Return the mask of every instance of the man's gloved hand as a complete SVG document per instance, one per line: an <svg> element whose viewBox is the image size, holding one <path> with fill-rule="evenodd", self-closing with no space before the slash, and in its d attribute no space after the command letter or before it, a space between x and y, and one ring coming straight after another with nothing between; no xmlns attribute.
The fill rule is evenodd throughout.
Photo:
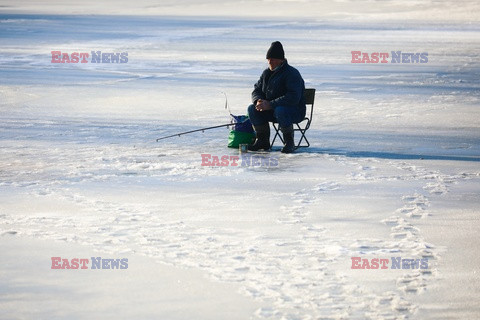
<svg viewBox="0 0 480 320"><path fill-rule="evenodd" d="M271 110L272 108L270 102L266 100L259 99L255 107L257 111L264 111Z"/></svg>

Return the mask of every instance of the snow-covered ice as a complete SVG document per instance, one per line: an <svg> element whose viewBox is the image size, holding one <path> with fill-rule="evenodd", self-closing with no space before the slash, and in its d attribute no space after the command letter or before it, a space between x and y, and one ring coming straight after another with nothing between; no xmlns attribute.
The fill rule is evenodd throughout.
<svg viewBox="0 0 480 320"><path fill-rule="evenodd" d="M97 311L98 317L113 318L120 312L126 317L174 319L471 319L479 317L479 291L480 117L480 39L479 4L474 1L365 1L260 1L227 2L186 0L152 5L148 1L87 2L60 6L50 1L3 1L0 10L0 245L5 262L0 268L0 318L86 318L80 311ZM279 154L279 145L263 158L274 157L279 165L255 167L237 166L214 167L202 166L202 154L237 156L238 150L226 148L228 129L222 128L156 142L162 136L228 122L224 92L234 114L245 114L252 87L265 66L265 52L273 40L282 40L289 62L300 70L308 86L317 89L313 124L307 134L312 146L292 155ZM114 258L129 256L129 270L115 270L103 279L89 270L50 270L51 256L92 257L98 254ZM428 52L428 64L351 64L351 50ZM50 51L70 52L128 52L128 64L52 64ZM353 270L351 257L428 259L428 269ZM148 284L148 279L167 290L157 293ZM143 296L130 296L127 292L144 289ZM271 7L271 16L260 14Z"/></svg>

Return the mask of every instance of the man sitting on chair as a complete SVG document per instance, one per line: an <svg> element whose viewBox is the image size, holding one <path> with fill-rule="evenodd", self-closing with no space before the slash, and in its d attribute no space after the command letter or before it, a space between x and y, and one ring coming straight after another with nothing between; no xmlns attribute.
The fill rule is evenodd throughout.
<svg viewBox="0 0 480 320"><path fill-rule="evenodd" d="M252 100L253 104L248 107L248 115L256 133L256 139L253 145L248 146L250 151L270 150L270 129L269 122L278 122L281 131L283 135L284 145L281 151L283 153L292 153L295 149L293 123L301 122L305 118L306 108L304 92L305 88L304 81L298 70L289 65L285 57L283 47L281 43L277 41L272 43L266 55L268 62L269 68L265 69L255 85L252 94Z"/></svg>

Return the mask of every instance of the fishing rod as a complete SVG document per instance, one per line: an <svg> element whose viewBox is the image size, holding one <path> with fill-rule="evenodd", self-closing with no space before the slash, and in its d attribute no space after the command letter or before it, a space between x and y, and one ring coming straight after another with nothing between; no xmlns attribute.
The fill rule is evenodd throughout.
<svg viewBox="0 0 480 320"><path fill-rule="evenodd" d="M212 129L234 125L234 123L230 123L226 124L220 125L215 126L198 129L184 132L179 133L163 137L156 139L157 142L161 140L169 138L178 136L179 137L186 134L202 131L203 133L203 131Z"/></svg>
<svg viewBox="0 0 480 320"><path fill-rule="evenodd" d="M223 127L227 127L233 125L237 125L242 124L248 121L248 118L247 118L240 122L235 122L231 121L231 123L214 126L198 129L179 133L163 137L156 139L157 142L161 140L178 136L179 137L186 134L197 132L213 129ZM233 120L237 118L230 112L230 109L227 96L225 92L221 92L225 95L225 110L229 110L228 111Z"/></svg>

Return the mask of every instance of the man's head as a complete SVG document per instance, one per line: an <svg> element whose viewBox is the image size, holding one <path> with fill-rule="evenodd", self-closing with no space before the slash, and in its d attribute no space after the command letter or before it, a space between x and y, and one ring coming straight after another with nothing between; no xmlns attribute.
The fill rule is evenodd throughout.
<svg viewBox="0 0 480 320"><path fill-rule="evenodd" d="M274 70L284 62L285 58L285 56L282 44L278 41L274 41L271 45L268 51L267 50L266 58L268 61L269 66L270 70Z"/></svg>

